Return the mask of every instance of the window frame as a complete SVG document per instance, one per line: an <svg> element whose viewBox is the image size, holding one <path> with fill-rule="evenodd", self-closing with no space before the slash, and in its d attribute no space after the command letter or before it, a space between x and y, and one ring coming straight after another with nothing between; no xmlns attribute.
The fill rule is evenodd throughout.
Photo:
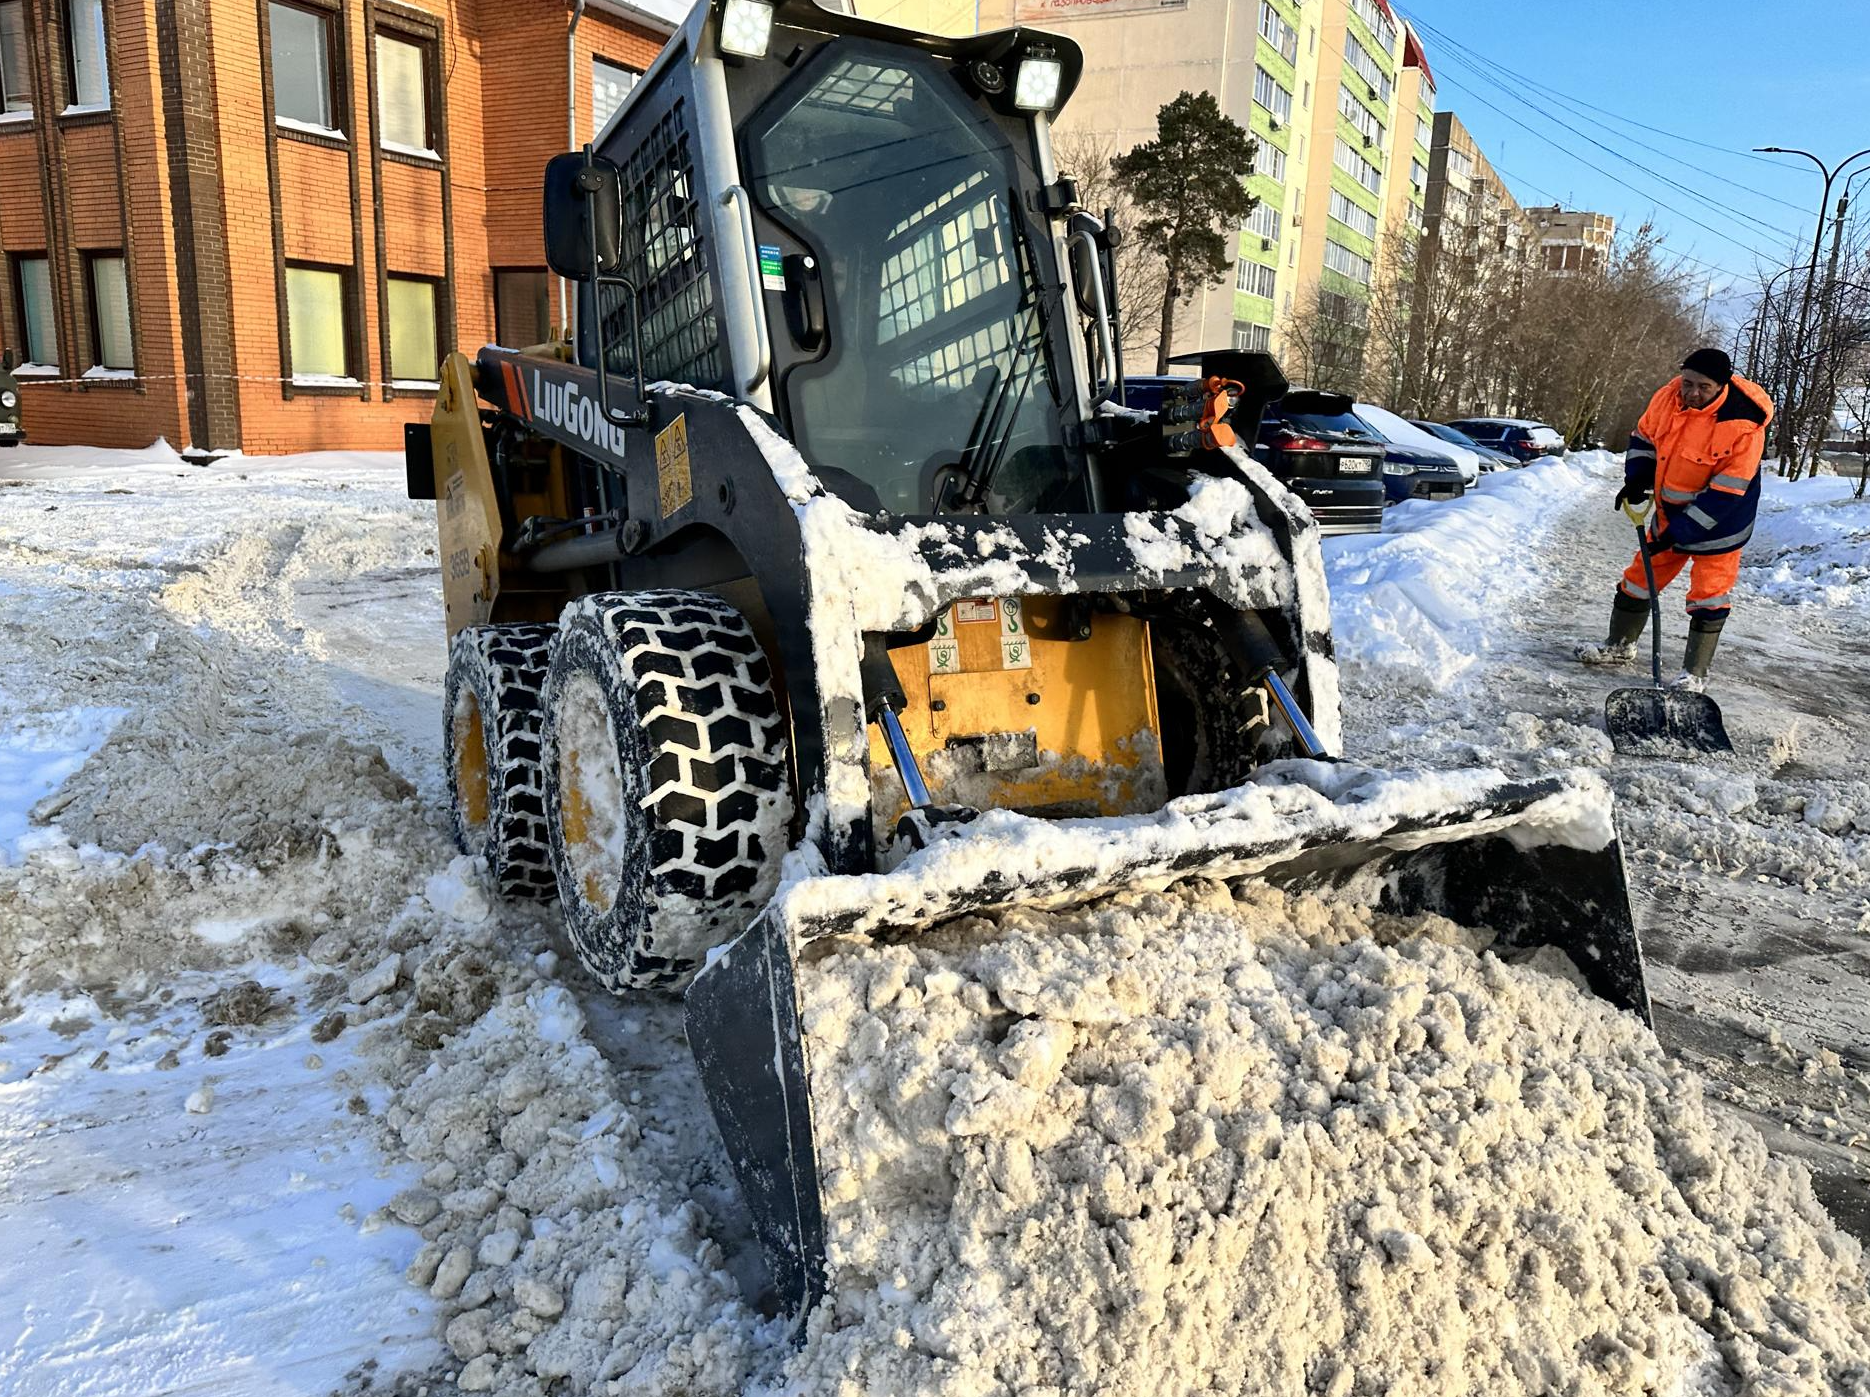
<svg viewBox="0 0 1870 1397"><path fill-rule="evenodd" d="M7 257L21 351L25 356L25 363L55 375L63 368L63 351L60 342L57 289L52 273L52 262L48 250L10 252ZM47 308L54 358L41 360L34 352L25 285L25 267L28 262L44 263L46 270Z"/></svg>
<svg viewBox="0 0 1870 1397"><path fill-rule="evenodd" d="M114 89L111 72L110 31L107 0L62 0L63 42L67 102L61 115L111 111L114 100ZM102 101L80 100L76 43L78 32L76 9L79 5L88 6L95 5L99 62L102 68Z"/></svg>
<svg viewBox="0 0 1870 1397"><path fill-rule="evenodd" d="M385 357L391 388L400 393L432 391L439 386L440 365L453 348L447 341L447 286L444 278L416 273L395 272L384 275L384 307L383 330ZM395 364L396 347L392 331L394 316L390 309L390 287L397 282L424 285L430 289L434 345L437 359L429 374L416 376L397 374Z"/></svg>
<svg viewBox="0 0 1870 1397"><path fill-rule="evenodd" d="M23 94L24 106L8 106L9 102L20 100L22 94L9 92L5 84L4 60L0 60L0 122L25 122L30 120L35 112L33 85L32 32L27 20L25 0L0 0L0 11L12 6L16 7L20 18L19 34L21 47L20 55L26 84Z"/></svg>
<svg viewBox="0 0 1870 1397"><path fill-rule="evenodd" d="M1277 267L1242 258L1236 265L1235 289L1238 293L1270 300L1275 299L1277 284ZM1256 289L1263 285L1265 290Z"/></svg>
<svg viewBox="0 0 1870 1397"><path fill-rule="evenodd" d="M1255 72L1253 102L1269 113L1274 120L1282 124L1290 124L1293 95L1271 72L1256 64ZM1283 97L1285 109L1283 114L1261 95L1262 80L1274 92Z"/></svg>
<svg viewBox="0 0 1870 1397"><path fill-rule="evenodd" d="M126 257L122 249L87 249L82 252L85 281L86 307L90 345L90 370L103 369L135 375L137 369L135 322L129 287L129 269ZM106 364L103 348L103 317L96 276L98 263L114 260L122 265L124 325L129 338L129 364Z"/></svg>
<svg viewBox="0 0 1870 1397"><path fill-rule="evenodd" d="M370 75L372 86L372 111L376 126L377 148L386 156L427 163L441 161L441 117L438 107L443 98L438 79L438 53L436 36L384 22L380 14L372 35ZM423 102L424 145L418 148L391 141L384 133L384 108L382 98L382 68L380 44L386 40L406 45L416 51L421 65L421 87Z"/></svg>
<svg viewBox="0 0 1870 1397"><path fill-rule="evenodd" d="M349 142L349 131L340 124L348 107L344 65L340 60L338 31L339 11L316 0L267 0L267 41L265 58L273 128L275 132L316 141ZM324 124L281 113L274 46L278 32L273 23L273 14L276 9L284 9L308 16L324 27L325 77L324 90L330 123Z"/></svg>
<svg viewBox="0 0 1870 1397"><path fill-rule="evenodd" d="M358 343L354 297L355 269L349 266L292 259L283 263L282 287L286 306L286 319L283 349L287 362L283 376L294 393L328 390L354 395L362 385L360 374L362 359ZM328 374L321 370L307 371L294 361L291 345L291 308L290 275L293 271L332 273L338 276L338 295L343 353L343 368L340 374Z"/></svg>
<svg viewBox="0 0 1870 1397"><path fill-rule="evenodd" d="M608 123L608 116L602 124L597 119L596 105L597 73L600 66L630 74L633 80L630 88L616 108L612 110L612 116L623 106L645 75L643 70L622 61L594 53L590 56L591 106L592 137L594 141Z"/></svg>

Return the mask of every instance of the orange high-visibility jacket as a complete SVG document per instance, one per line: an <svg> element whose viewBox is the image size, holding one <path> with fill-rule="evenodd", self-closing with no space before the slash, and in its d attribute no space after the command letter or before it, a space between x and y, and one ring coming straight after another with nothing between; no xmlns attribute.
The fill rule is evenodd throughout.
<svg viewBox="0 0 1870 1397"><path fill-rule="evenodd" d="M1627 484L1653 490L1658 506L1658 532L1666 528L1670 548L1690 554L1717 554L1738 551L1751 536L1760 494L1759 467L1765 444L1765 432L1774 415L1774 404L1760 386L1737 374L1708 407L1690 411L1681 405L1678 376L1656 392L1631 436L1625 460Z"/></svg>

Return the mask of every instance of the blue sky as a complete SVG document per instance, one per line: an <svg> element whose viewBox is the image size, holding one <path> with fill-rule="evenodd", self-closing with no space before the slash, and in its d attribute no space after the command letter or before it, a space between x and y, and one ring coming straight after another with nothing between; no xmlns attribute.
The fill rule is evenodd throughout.
<svg viewBox="0 0 1870 1397"><path fill-rule="evenodd" d="M1670 248L1732 272L1750 273L1754 248L1779 261L1795 236L1809 249L1822 179L1814 165L1800 157L1750 157L1738 153L1763 145L1807 147L1831 163L1870 144L1870 3L1861 0L1571 0L1394 0L1420 30L1437 86L1437 109L1455 111L1523 204L1558 202L1615 215L1620 228L1652 218ZM1722 148L1716 151L1616 121L1607 112ZM1853 205L1870 212L1870 175L1864 176ZM1646 173L1589 141L1594 140L1656 172ZM1538 88L1552 88L1573 102L1571 111ZM1722 271L1703 269L1716 284L1730 280ZM1687 187L1710 205L1657 176Z"/></svg>

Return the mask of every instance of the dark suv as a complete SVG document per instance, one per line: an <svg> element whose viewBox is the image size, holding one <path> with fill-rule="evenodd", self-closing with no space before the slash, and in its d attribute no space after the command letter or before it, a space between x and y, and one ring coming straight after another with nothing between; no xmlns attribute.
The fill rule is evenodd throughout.
<svg viewBox="0 0 1870 1397"><path fill-rule="evenodd" d="M1354 414L1350 396L1297 388L1271 404L1264 413L1251 454L1308 504L1324 535L1381 531L1385 493L1383 465L1386 446L1384 440Z"/></svg>
<svg viewBox="0 0 1870 1397"><path fill-rule="evenodd" d="M16 447L24 436L20 420L20 399L19 384L11 372L16 362L13 350L0 351L0 446Z"/></svg>
<svg viewBox="0 0 1870 1397"><path fill-rule="evenodd" d="M1564 437L1547 424L1521 419L1494 418L1452 420L1448 425L1472 438L1483 446L1507 453L1522 465L1544 456L1562 454L1565 448Z"/></svg>

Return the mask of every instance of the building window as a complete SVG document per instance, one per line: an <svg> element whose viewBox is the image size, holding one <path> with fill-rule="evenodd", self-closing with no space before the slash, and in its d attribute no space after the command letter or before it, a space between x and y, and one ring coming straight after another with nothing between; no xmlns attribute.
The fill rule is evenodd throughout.
<svg viewBox="0 0 1870 1397"><path fill-rule="evenodd" d="M1416 137L1417 142L1424 150L1432 150L1433 144L1433 130L1432 123L1426 118L1419 115Z"/></svg>
<svg viewBox="0 0 1870 1397"><path fill-rule="evenodd" d="M1397 34L1394 23L1377 0L1351 0L1351 8L1375 37L1386 53L1394 50Z"/></svg>
<svg viewBox="0 0 1870 1397"><path fill-rule="evenodd" d="M286 271L289 341L293 380L352 379L346 311L346 272L332 269L306 266L288 266Z"/></svg>
<svg viewBox="0 0 1870 1397"><path fill-rule="evenodd" d="M29 364L56 368L60 362L49 260L43 255L14 257L15 288L26 357Z"/></svg>
<svg viewBox="0 0 1870 1397"><path fill-rule="evenodd" d="M1333 189L1330 194L1330 216L1354 231L1366 237L1375 238L1377 230L1377 216L1353 202L1339 190Z"/></svg>
<svg viewBox="0 0 1870 1397"><path fill-rule="evenodd" d="M1278 122L1290 121L1292 94L1265 70L1256 66L1254 85L1254 101L1267 110Z"/></svg>
<svg viewBox="0 0 1870 1397"><path fill-rule="evenodd" d="M1464 183L1471 179L1473 172L1473 163L1471 157L1464 151L1449 147L1447 151L1446 162L1448 178L1459 180Z"/></svg>
<svg viewBox="0 0 1870 1397"><path fill-rule="evenodd" d="M1340 113L1356 128L1367 144L1381 145L1384 135L1384 126L1349 87L1341 85L1338 106Z"/></svg>
<svg viewBox="0 0 1870 1397"><path fill-rule="evenodd" d="M338 136L333 99L332 46L329 16L274 1L269 8L275 115L278 121Z"/></svg>
<svg viewBox="0 0 1870 1397"><path fill-rule="evenodd" d="M1281 214L1280 209L1261 201L1252 211L1246 223L1246 228L1264 239L1277 242L1280 236L1281 222Z"/></svg>
<svg viewBox="0 0 1870 1397"><path fill-rule="evenodd" d="M1374 89L1374 95L1386 106L1391 102L1393 90L1392 82L1378 62L1355 36L1347 33L1344 54L1346 62Z"/></svg>
<svg viewBox="0 0 1870 1397"><path fill-rule="evenodd" d="M387 151L434 158L436 142L430 119L428 45L379 32L375 39L376 74L381 146Z"/></svg>
<svg viewBox="0 0 1870 1397"><path fill-rule="evenodd" d="M1333 240L1326 240L1324 263L1326 267L1365 285L1370 283L1372 272L1372 262Z"/></svg>
<svg viewBox="0 0 1870 1397"><path fill-rule="evenodd" d="M103 0L69 0L67 38L70 87L73 106L103 108L110 103Z"/></svg>
<svg viewBox="0 0 1870 1397"><path fill-rule="evenodd" d="M603 130L642 75L636 71L602 58L594 57L592 61L592 116L593 138Z"/></svg>
<svg viewBox="0 0 1870 1397"><path fill-rule="evenodd" d="M1341 137L1336 138L1334 163L1374 194L1380 191L1381 169L1366 158Z"/></svg>
<svg viewBox="0 0 1870 1397"><path fill-rule="evenodd" d="M1427 169L1420 160L1411 158L1410 181L1413 188L1419 192L1425 190L1427 181Z"/></svg>
<svg viewBox="0 0 1870 1397"><path fill-rule="evenodd" d="M389 319L388 329L391 379L399 383L431 383L437 380L440 360L437 287L431 280L391 276L387 283Z"/></svg>
<svg viewBox="0 0 1870 1397"><path fill-rule="evenodd" d="M1286 154L1283 150L1267 141L1261 141L1258 146L1255 160L1264 162L1256 172L1280 183L1284 183L1286 167Z"/></svg>
<svg viewBox="0 0 1870 1397"><path fill-rule="evenodd" d="M552 321L551 279L544 269L495 269L493 273L495 310L495 337L498 344L511 348L523 348L547 342L550 337Z"/></svg>
<svg viewBox="0 0 1870 1397"><path fill-rule="evenodd" d="M87 253L90 324L92 337L92 365L107 369L130 370L135 366L125 260L119 252Z"/></svg>
<svg viewBox="0 0 1870 1397"><path fill-rule="evenodd" d="M1270 325L1244 324L1236 322L1233 328L1233 345L1236 350L1266 352L1270 345Z"/></svg>
<svg viewBox="0 0 1870 1397"><path fill-rule="evenodd" d="M1274 297L1277 271L1272 267L1249 261L1237 262L1236 281L1236 290L1243 293L1269 299Z"/></svg>
<svg viewBox="0 0 1870 1397"><path fill-rule="evenodd" d="M0 0L0 113L28 112L32 111L30 71L24 0Z"/></svg>
<svg viewBox="0 0 1870 1397"><path fill-rule="evenodd" d="M1288 63L1295 62L1297 50L1297 31L1279 15L1269 0L1261 0L1259 15L1259 32Z"/></svg>

